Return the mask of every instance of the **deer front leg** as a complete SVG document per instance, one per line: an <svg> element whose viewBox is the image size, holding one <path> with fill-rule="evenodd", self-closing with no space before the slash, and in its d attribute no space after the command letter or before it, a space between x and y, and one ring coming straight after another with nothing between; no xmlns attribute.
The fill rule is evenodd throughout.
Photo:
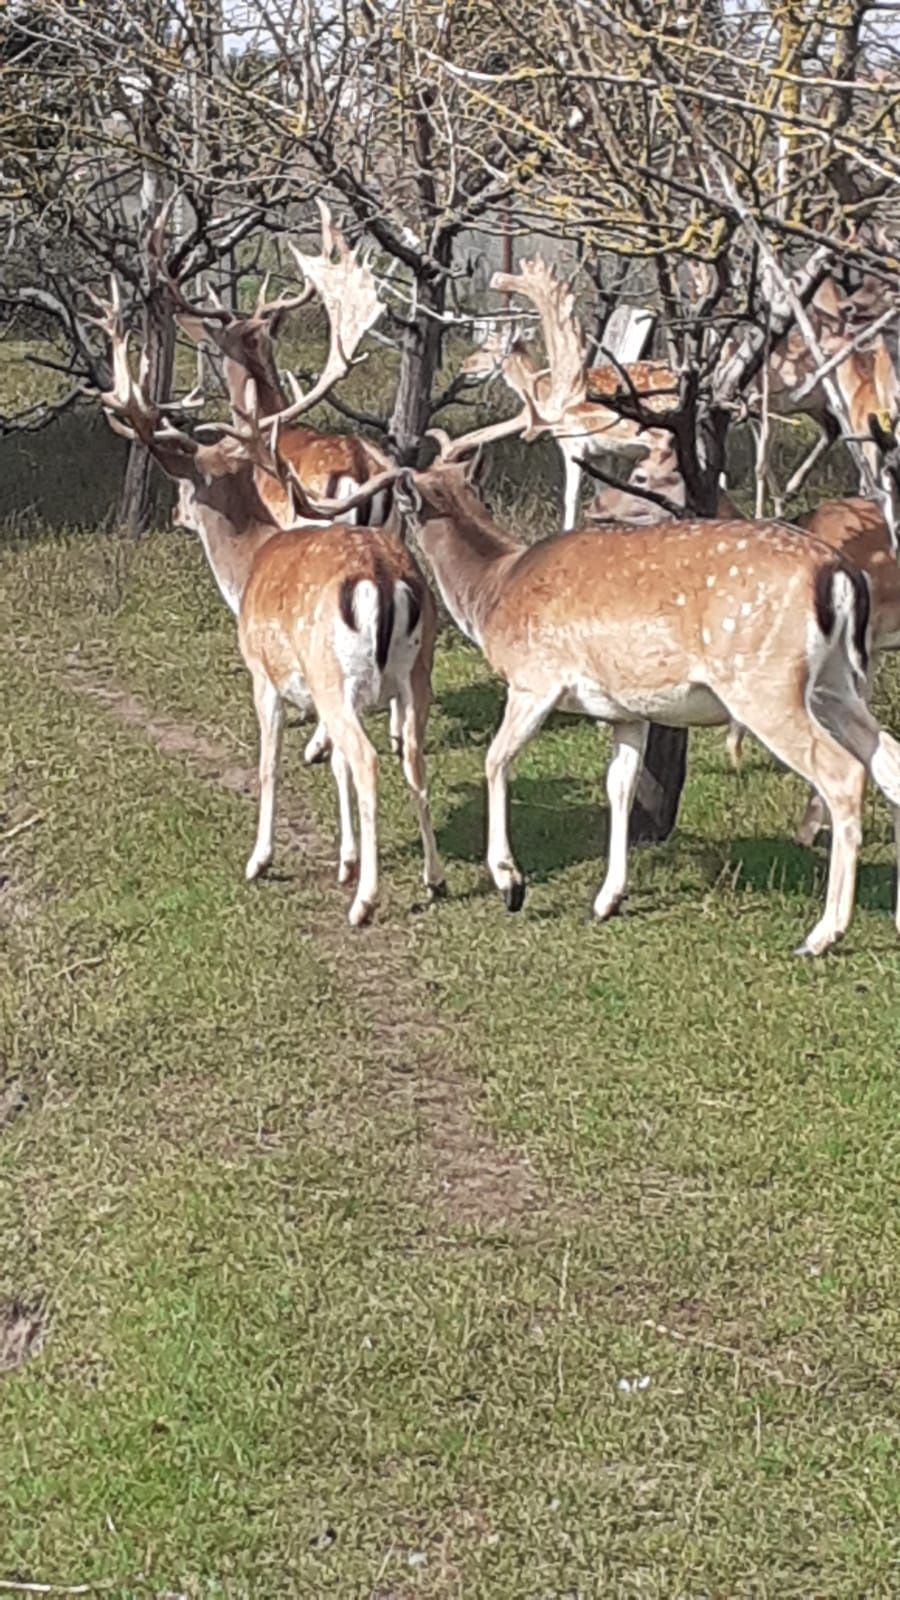
<svg viewBox="0 0 900 1600"><path fill-rule="evenodd" d="M610 811L608 860L606 876L594 902L593 913L598 920L604 920L614 914L624 897L627 885L627 857L629 816L643 760L649 729L647 721L615 724L612 730L613 752L607 771L606 780Z"/></svg>
<svg viewBox="0 0 900 1600"><path fill-rule="evenodd" d="M518 753L537 732L558 699L558 692L543 698L526 691L510 688L502 723L488 751L485 766L488 796L488 841L487 864L494 882L502 894L508 910L513 912L522 908L525 892L525 882L513 859L507 832L507 783L509 767Z"/></svg>
<svg viewBox="0 0 900 1600"><path fill-rule="evenodd" d="M332 747L331 764L338 797L340 835L339 854L338 883L344 886L354 881L358 871L358 855L354 830L350 771L346 758L336 747Z"/></svg>
<svg viewBox="0 0 900 1600"><path fill-rule="evenodd" d="M257 836L254 849L247 863L245 875L249 882L265 872L272 860L273 852L276 783L283 721L283 703L279 694L263 670L258 668L253 677L254 697L259 724L260 741L259 764L259 802Z"/></svg>

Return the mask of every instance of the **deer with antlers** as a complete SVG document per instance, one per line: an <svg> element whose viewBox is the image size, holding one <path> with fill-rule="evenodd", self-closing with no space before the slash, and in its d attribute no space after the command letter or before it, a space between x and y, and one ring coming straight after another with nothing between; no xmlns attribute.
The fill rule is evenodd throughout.
<svg viewBox="0 0 900 1600"><path fill-rule="evenodd" d="M258 404L250 388L247 426L228 428L216 443L206 444L179 429L145 394L143 371L133 376L116 281L99 320L111 343L113 386L100 397L111 427L145 445L164 472L179 484L182 518L198 532L222 595L238 618L239 646L252 678L260 735L258 828L245 876L251 880L265 872L273 856L276 782L285 701L317 713L330 737L340 819L339 883L357 883L348 918L354 927L369 921L378 900L377 811L377 757L360 721L365 709L395 700L400 708L404 771L413 794L424 851L424 880L431 896L444 893L444 879L429 812L423 745L430 702L430 674L436 627L435 605L417 564L399 537L383 529L319 526L276 527L257 487L260 470L284 484L284 469L268 445L258 421ZM365 318L358 317L340 343L342 368L351 361ZM359 852L355 840L352 802L354 791L359 815ZM278 415L264 419L268 427L277 425ZM338 362L331 367L331 382L338 377Z"/></svg>
<svg viewBox="0 0 900 1600"><path fill-rule="evenodd" d="M317 201L321 219L322 249L318 256L306 254L287 241L307 285L301 294L267 301L268 276L262 283L253 312L245 317L226 309L215 296L210 307L189 301L163 265L162 243L167 219L165 208L150 233L148 246L169 288L180 329L196 344L211 342L219 351L234 425L242 435L249 426L259 429L277 415L280 427L273 431L273 449L286 470L279 475L257 467L256 488L274 523L289 527L297 518L291 485L321 499L347 494L392 464L370 441L356 435L320 433L297 420L327 394L351 366L344 349L354 349L384 311L370 265L349 247L323 199ZM293 396L288 399L275 358L275 337L286 313L308 303L314 293L325 310L329 329L329 348L322 374L314 388L302 396L290 371L285 375ZM390 514L389 488L346 515L346 521L382 527ZM326 729L319 723L304 748L304 759L309 765L326 760L332 750ZM395 755L401 752L402 735L399 705L391 703L390 739ZM180 495L177 514L183 522L186 500Z"/></svg>
<svg viewBox="0 0 900 1600"><path fill-rule="evenodd" d="M775 345L768 360L765 385L755 385L748 398L757 409L765 402L771 415L786 419L807 415L817 424L821 436L780 492L768 474L773 501L779 514L785 503L798 494L816 464L842 435L842 426L822 379L830 372L852 437L862 441L864 456L874 482L878 469L878 451L869 436L868 419L874 413L895 416L900 392L896 370L883 330L886 324L896 318L896 307L887 301L883 286L868 276L854 293L844 295L832 277L826 277L814 294L806 313L815 351L802 328L794 327ZM737 345L735 340L726 342L721 358L723 364ZM861 492L867 489L863 478Z"/></svg>
<svg viewBox="0 0 900 1600"><path fill-rule="evenodd" d="M254 309L248 316L226 309L214 295L209 306L189 301L169 274L165 274L180 330L196 344L212 343L222 356L222 371L235 424L249 415L251 393L261 415L282 418L275 446L290 475L313 498L327 499L348 494L372 476L390 467L390 460L369 441L357 435L323 433L298 422L300 414L310 410L349 369L344 346L355 346L384 310L370 268L348 244L321 197L317 202L321 218L322 248L318 256L303 253L291 240L287 242L307 286L301 294L267 301L268 277L262 282ZM275 358L275 339L287 313L307 303L314 293L325 310L329 327L329 349L319 381L307 395L301 396L290 373L286 374L293 396L286 394ZM260 493L276 522L290 523L295 510L283 483L262 470L257 474ZM385 493L375 503L349 514L349 520L382 526L390 507ZM149 237L161 265L159 223Z"/></svg>
<svg viewBox="0 0 900 1600"><path fill-rule="evenodd" d="M522 261L517 273L494 273L490 286L506 294L515 293L532 302L539 314L547 360L547 369L538 369L515 322L504 322L487 329L481 344L464 360L461 371L475 382L499 373L522 403L521 424L509 429L533 437L547 430L555 441L563 458L564 482L563 531L573 529L578 523L582 477L582 457L608 453L639 459L660 440L658 432L603 405L601 397L628 396L652 413L660 414L672 409L677 402L677 378L664 362L643 361L620 367L610 364L588 369L583 333L575 313L573 289L541 258ZM481 440L498 436L486 429Z"/></svg>
<svg viewBox="0 0 900 1600"><path fill-rule="evenodd" d="M603 921L617 910L626 893L628 819L651 720L677 726L708 726L740 720L779 758L814 785L832 816L832 846L825 911L799 950L817 956L843 936L852 915L866 773L880 786L891 808L900 858L900 745L877 725L866 703L868 590L865 578L841 554L774 521L752 524L705 521L621 531L583 530L524 546L494 522L468 484L465 467L449 459L480 439L478 432L452 443L441 436L443 459L426 472L398 471L397 503L406 512L453 619L509 687L503 720L487 754L489 872L511 911L523 904L525 885L512 853L507 832L507 787L510 764L554 709L581 713L611 724L614 750L607 774L610 826L608 869L592 910Z"/></svg>

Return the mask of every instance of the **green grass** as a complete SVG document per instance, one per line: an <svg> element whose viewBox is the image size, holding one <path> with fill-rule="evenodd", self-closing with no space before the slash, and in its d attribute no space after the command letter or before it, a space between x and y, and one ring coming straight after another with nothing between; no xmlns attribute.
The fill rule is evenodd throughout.
<svg viewBox="0 0 900 1600"><path fill-rule="evenodd" d="M434 809L452 897L421 915L416 826L395 764L382 760L384 906L376 928L355 936L322 858L334 850L334 800L328 772L302 768L302 729L288 735L283 786L287 827L274 879L248 888L241 879L255 824L252 803L215 755L252 767L256 727L232 627L194 541L165 532L134 548L93 536L17 541L0 552L4 668L0 834L40 815L0 848L0 1303L43 1308L44 1346L0 1381L0 1579L107 1586L112 1595L461 1597L892 1596L900 1590L896 1301L900 949L891 926L892 857L885 808L869 800L857 917L839 954L810 965L789 953L820 912L825 856L788 843L802 791L753 749L741 776L728 771L720 736L695 737L680 829L667 845L637 853L628 914L602 929L583 922L602 869L602 735L590 724L559 718L523 756L513 785L512 836L530 885L523 915L509 919L485 879L481 766L502 700L477 654L448 634L439 649L429 748ZM152 715L203 735L206 753L169 752L86 689L128 689ZM900 677L889 668L879 691L883 719L900 728ZM320 839L306 862L296 834L311 822Z"/></svg>

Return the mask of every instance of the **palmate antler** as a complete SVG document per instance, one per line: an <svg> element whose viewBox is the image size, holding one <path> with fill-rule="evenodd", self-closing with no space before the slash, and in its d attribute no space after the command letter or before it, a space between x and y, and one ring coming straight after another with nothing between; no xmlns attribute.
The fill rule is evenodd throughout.
<svg viewBox="0 0 900 1600"><path fill-rule="evenodd" d="M333 220L325 202L321 198L317 201L322 223L322 252L317 256L307 256L288 240L289 246L304 277L315 289L324 307L329 322L329 349L324 368L313 388L303 394L291 372L286 375L294 397L292 404L274 416L263 419L263 425L289 422L318 403L337 381L344 377L357 360L356 351L365 334L376 324L384 309L369 262L359 259L359 247L351 250Z"/></svg>
<svg viewBox="0 0 900 1600"><path fill-rule="evenodd" d="M575 313L575 297L571 285L561 279L555 267L538 258L523 260L517 273L495 272L491 280L491 287L506 294L515 293L531 301L539 313L549 370L536 376L530 401L537 416L547 426L560 422L573 407L583 403L586 397L586 351L583 333Z"/></svg>
<svg viewBox="0 0 900 1600"><path fill-rule="evenodd" d="M146 350L141 352L137 379L133 374L129 358L129 336L124 324L120 287L116 276L111 274L109 299L105 300L92 293L91 297L98 310L98 315L92 319L109 340L113 379L112 389L101 392L100 399L112 430L132 441L138 439L158 455L162 448L168 457L192 458L198 448L197 441L174 426L165 415L166 410L192 408L202 402L195 390L181 402L171 406L151 401L146 392L148 365Z"/></svg>

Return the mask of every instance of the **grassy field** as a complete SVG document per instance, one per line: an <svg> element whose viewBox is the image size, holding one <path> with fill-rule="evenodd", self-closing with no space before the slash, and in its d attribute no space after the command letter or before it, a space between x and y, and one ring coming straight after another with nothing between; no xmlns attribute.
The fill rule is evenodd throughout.
<svg viewBox="0 0 900 1600"><path fill-rule="evenodd" d="M0 549L0 621L5 642L0 796L0 1578L131 1596L554 1597L890 1596L900 1592L897 1309L900 954L890 915L893 876L886 810L870 799L857 917L839 954L813 965L789 955L821 906L824 855L788 843L802 791L753 749L741 776L727 771L720 737L696 737L680 829L669 844L639 853L626 915L602 929L583 921L603 868L602 737L592 725L560 718L523 757L513 786L512 833L530 888L523 915L507 918L483 871L482 760L501 700L477 653L447 634L439 651L429 744L433 799L451 898L422 909L416 825L395 763L382 761L384 905L376 927L352 935L335 875L335 808L329 774L301 766L302 730L288 736L277 875L249 888L241 876L253 834L254 717L232 627L193 540L164 531L135 548L93 535L24 539ZM900 676L885 673L879 710L900 729Z"/></svg>

